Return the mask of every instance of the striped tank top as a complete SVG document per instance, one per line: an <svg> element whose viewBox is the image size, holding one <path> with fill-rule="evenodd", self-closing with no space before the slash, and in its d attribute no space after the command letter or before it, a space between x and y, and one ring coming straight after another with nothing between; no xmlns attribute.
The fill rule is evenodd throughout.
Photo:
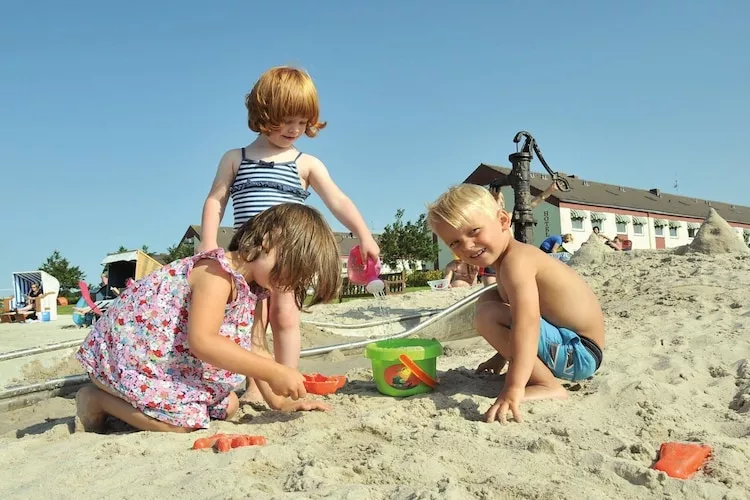
<svg viewBox="0 0 750 500"><path fill-rule="evenodd" d="M246 158L245 148L242 148L242 159L235 179L230 188L234 213L234 228L237 229L249 219L270 207L284 203L296 203L303 204L310 193L302 188L296 161L303 153L298 154L294 160L286 162L269 162L261 160L251 160Z"/></svg>

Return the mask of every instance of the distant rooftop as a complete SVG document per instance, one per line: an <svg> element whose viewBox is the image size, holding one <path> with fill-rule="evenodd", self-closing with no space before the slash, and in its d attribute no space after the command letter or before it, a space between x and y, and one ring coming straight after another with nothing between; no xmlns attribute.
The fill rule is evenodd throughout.
<svg viewBox="0 0 750 500"><path fill-rule="evenodd" d="M707 200L662 192L660 189L643 189L607 184L581 179L574 175L564 174L570 184L571 192L555 191L548 200L586 205L633 210L664 215L691 217L702 219L707 216L709 208L714 208L726 221L750 225L750 207ZM482 163L463 182L484 185L501 176L506 176L511 172L510 168L491 165ZM530 183L535 194L544 191L550 185L551 177L546 173L532 172Z"/></svg>

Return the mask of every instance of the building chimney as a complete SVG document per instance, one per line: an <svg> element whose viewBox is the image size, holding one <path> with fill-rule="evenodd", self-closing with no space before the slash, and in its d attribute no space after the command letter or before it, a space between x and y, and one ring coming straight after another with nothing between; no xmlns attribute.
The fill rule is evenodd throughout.
<svg viewBox="0 0 750 500"><path fill-rule="evenodd" d="M657 188L653 188L649 190L649 192L657 196L661 196L661 191Z"/></svg>

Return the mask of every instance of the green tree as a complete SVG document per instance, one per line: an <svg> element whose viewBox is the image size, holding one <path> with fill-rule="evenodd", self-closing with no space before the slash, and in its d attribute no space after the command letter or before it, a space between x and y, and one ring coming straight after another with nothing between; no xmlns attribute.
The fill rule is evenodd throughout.
<svg viewBox="0 0 750 500"><path fill-rule="evenodd" d="M112 253L110 253L110 255L122 253L130 251L126 247L121 245L118 249L118 250Z"/></svg>
<svg viewBox="0 0 750 500"><path fill-rule="evenodd" d="M69 295L71 289L77 289L79 281L84 279L85 275L78 266L71 266L69 261L62 256L58 250L54 250L47 260L38 268L56 278L60 284L60 295Z"/></svg>
<svg viewBox="0 0 750 500"><path fill-rule="evenodd" d="M184 242L183 243L168 247L166 257L168 260L168 262L172 262L176 260L191 256L194 254L192 243Z"/></svg>
<svg viewBox="0 0 750 500"><path fill-rule="evenodd" d="M378 241L381 251L381 258L389 267L394 268L401 262L405 262L414 266L417 260L426 263L434 261L438 254L438 246L433 240L433 235L428 226L425 214L421 214L415 222L409 221L403 222L404 209L398 209L393 223L386 226Z"/></svg>

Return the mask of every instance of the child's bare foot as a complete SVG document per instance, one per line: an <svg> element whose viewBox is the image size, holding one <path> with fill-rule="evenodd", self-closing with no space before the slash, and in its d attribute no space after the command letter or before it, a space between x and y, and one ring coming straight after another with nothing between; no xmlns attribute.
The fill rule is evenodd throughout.
<svg viewBox="0 0 750 500"><path fill-rule="evenodd" d="M247 380L247 387L244 393L239 399L240 406L245 405L250 405L255 411L260 411L268 409L268 407L257 385L253 379L249 378Z"/></svg>
<svg viewBox="0 0 750 500"><path fill-rule="evenodd" d="M547 399L559 399L563 400L568 398L568 394L565 388L555 380L554 382L549 385L541 384L531 385L527 385L525 389L524 401Z"/></svg>
<svg viewBox="0 0 750 500"><path fill-rule="evenodd" d="M104 428L104 423L107 416L102 410L98 403L98 393L102 391L93 385L87 385L78 390L76 397L76 407L75 432L102 432Z"/></svg>
<svg viewBox="0 0 750 500"><path fill-rule="evenodd" d="M493 357L479 365L475 373L480 373L487 372L495 374L500 374L507 365L508 361L501 355L498 353L493 356Z"/></svg>

